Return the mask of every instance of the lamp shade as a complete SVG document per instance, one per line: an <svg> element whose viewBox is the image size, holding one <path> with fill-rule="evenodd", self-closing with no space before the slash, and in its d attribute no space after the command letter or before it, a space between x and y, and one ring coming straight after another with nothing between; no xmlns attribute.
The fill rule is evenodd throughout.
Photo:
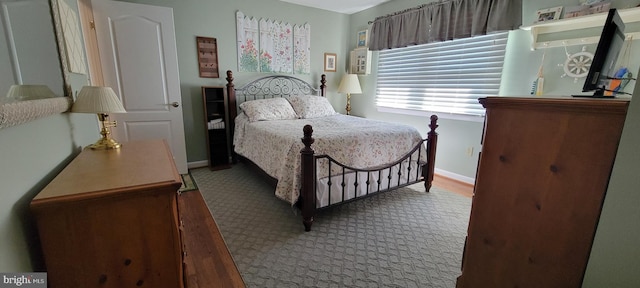
<svg viewBox="0 0 640 288"><path fill-rule="evenodd" d="M12 85L9 90L6 96L7 98L11 98L19 100L31 100L36 99L51 98L56 96L52 90L48 86L44 85Z"/></svg>
<svg viewBox="0 0 640 288"><path fill-rule="evenodd" d="M79 93L75 102L72 107L72 112L85 113L102 113L106 114L113 113L127 113L118 97L110 87L92 86L84 86Z"/></svg>
<svg viewBox="0 0 640 288"><path fill-rule="evenodd" d="M339 86L338 91L340 93L344 93L357 94L362 93L362 92L358 77L356 74L347 74L345 75L344 75Z"/></svg>

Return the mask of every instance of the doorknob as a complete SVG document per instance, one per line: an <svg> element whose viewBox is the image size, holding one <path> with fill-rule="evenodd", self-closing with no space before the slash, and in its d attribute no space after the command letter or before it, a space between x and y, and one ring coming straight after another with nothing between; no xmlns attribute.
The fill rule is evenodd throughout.
<svg viewBox="0 0 640 288"><path fill-rule="evenodd" d="M173 102L170 104L166 104L169 105L170 105L174 107L179 107L179 103L177 102Z"/></svg>

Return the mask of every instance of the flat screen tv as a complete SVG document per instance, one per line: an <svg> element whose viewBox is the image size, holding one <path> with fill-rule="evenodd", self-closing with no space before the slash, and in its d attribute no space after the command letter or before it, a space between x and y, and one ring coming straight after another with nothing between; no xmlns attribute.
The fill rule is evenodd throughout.
<svg viewBox="0 0 640 288"><path fill-rule="evenodd" d="M616 62L625 40L625 36L624 32L625 26L616 9L610 9L607 16L592 62L583 86L583 92L593 92L593 95L573 95L580 97L610 97L614 95L605 96L606 92L611 92L608 87L610 80L615 79L616 67Z"/></svg>

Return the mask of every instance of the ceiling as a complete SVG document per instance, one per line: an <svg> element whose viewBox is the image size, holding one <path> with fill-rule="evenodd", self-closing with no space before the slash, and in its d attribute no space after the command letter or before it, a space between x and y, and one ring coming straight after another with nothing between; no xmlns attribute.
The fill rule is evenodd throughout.
<svg viewBox="0 0 640 288"><path fill-rule="evenodd" d="M391 0L281 0L279 1L287 2L300 5L332 11L345 14L353 14L389 1Z"/></svg>

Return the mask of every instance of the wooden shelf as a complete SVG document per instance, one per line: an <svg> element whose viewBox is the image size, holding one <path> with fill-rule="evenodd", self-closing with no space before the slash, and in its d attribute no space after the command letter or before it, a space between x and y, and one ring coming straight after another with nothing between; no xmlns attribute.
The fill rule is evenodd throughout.
<svg viewBox="0 0 640 288"><path fill-rule="evenodd" d="M226 114L227 108L227 97L225 87L221 86L202 86L203 104L205 119L204 118L206 143L209 166L212 170L226 168L230 168L231 158L230 160L231 150L231 139L227 129L229 120ZM221 119L217 122L210 121Z"/></svg>
<svg viewBox="0 0 640 288"><path fill-rule="evenodd" d="M607 13L599 13L572 18L547 21L527 26L520 27L520 29L530 31L532 36L532 50L543 48L559 47L566 46L592 44L599 42L599 36L577 38L538 42L538 35L545 34L570 31L598 27L602 27L607 16ZM636 22L640 22L640 7L636 7L625 9L620 9L617 11L625 24ZM632 33L625 33L628 39L632 37L640 40L640 32L634 32Z"/></svg>

